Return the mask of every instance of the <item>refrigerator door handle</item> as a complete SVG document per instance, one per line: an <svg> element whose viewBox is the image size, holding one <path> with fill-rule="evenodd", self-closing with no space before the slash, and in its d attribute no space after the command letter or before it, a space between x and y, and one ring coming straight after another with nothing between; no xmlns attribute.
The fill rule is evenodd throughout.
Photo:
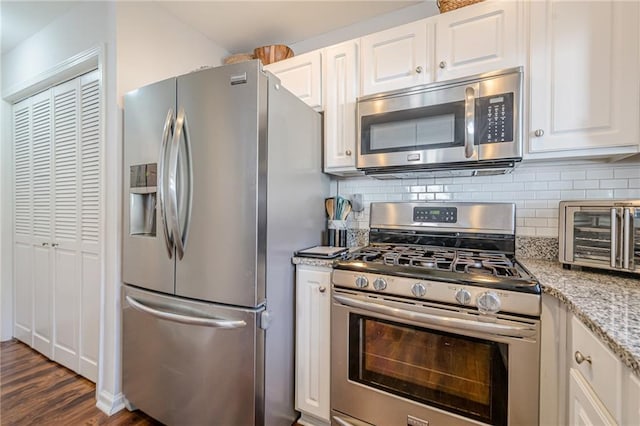
<svg viewBox="0 0 640 426"><path fill-rule="evenodd" d="M169 213L178 259L183 258L187 242L189 227L192 202L192 184L193 180L191 148L186 115L183 108L180 108L176 120L175 130L171 144L169 178L169 190L170 194ZM178 194L178 178L181 178L180 195L180 199L185 201L182 204L183 209L187 209L184 213L184 223L180 223L180 216ZM186 163L180 168L181 176L178 176L178 166L180 159L180 143L183 138L185 142L184 148L185 158L182 160Z"/></svg>
<svg viewBox="0 0 640 426"><path fill-rule="evenodd" d="M191 325L196 325L210 327L214 328L233 329L241 328L247 325L245 321L241 320L231 320L191 316L155 309L141 303L130 296L126 296L126 300L132 308L158 318L174 322Z"/></svg>
<svg viewBox="0 0 640 426"><path fill-rule="evenodd" d="M173 255L173 243L172 238L169 233L167 218L165 184L166 180L165 173L165 161L167 154L167 149L169 144L170 134L173 132L175 123L173 108L170 108L167 113L164 126L158 166L158 178L159 184L157 184L158 200L163 229L163 235L169 258L171 259Z"/></svg>

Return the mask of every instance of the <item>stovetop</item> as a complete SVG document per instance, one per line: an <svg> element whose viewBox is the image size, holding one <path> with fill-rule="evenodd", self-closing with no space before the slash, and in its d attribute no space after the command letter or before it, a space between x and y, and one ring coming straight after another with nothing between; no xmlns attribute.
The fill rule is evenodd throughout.
<svg viewBox="0 0 640 426"><path fill-rule="evenodd" d="M334 269L379 275L385 275L467 285L496 290L505 290L525 293L540 294L541 290L538 281L511 255L503 253L428 246L409 245L371 244L348 255L334 265Z"/></svg>

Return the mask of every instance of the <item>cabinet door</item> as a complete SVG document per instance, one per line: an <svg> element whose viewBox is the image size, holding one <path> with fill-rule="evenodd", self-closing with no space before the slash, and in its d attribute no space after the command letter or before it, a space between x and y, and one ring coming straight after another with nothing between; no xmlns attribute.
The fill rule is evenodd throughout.
<svg viewBox="0 0 640 426"><path fill-rule="evenodd" d="M365 36L361 40L361 82L362 86L361 93L365 95L423 84L433 81L432 68L433 46L433 27L430 20L422 20L416 22L400 26L384 31Z"/></svg>
<svg viewBox="0 0 640 426"><path fill-rule="evenodd" d="M325 101L324 124L325 128L324 137L325 148L324 152L325 158L324 168L326 173L345 174L356 172L356 101L358 94L358 44L355 40L327 48L324 54L324 97Z"/></svg>
<svg viewBox="0 0 640 426"><path fill-rule="evenodd" d="M308 266L298 266L296 275L296 408L304 414L329 422L330 418L330 304L331 269Z"/></svg>
<svg viewBox="0 0 640 426"><path fill-rule="evenodd" d="M311 107L317 110L321 110L323 106L322 99L322 86L321 88L322 73L321 52L318 50L299 55L292 58L267 65L264 68L277 76L281 81L282 85L301 99Z"/></svg>
<svg viewBox="0 0 640 426"><path fill-rule="evenodd" d="M519 10L521 3L513 1L492 2L479 3L437 16L435 21L436 33L435 59L436 63L436 79L440 81L522 65L523 57L522 36L519 30L522 26L519 20Z"/></svg>
<svg viewBox="0 0 640 426"><path fill-rule="evenodd" d="M579 371L572 368L570 371L569 394L569 424L573 426L602 425L616 425L615 421L611 416L584 379Z"/></svg>
<svg viewBox="0 0 640 426"><path fill-rule="evenodd" d="M624 410L622 424L631 425L638 422L640 418L640 378L628 369L625 369L625 377L623 395L623 404Z"/></svg>
<svg viewBox="0 0 640 426"><path fill-rule="evenodd" d="M640 60L638 24L639 18L639 2L572 2L548 0L543 2L531 2L530 73L530 103L529 154L548 153L543 157L571 157L609 153L621 153L638 152L640 78Z"/></svg>

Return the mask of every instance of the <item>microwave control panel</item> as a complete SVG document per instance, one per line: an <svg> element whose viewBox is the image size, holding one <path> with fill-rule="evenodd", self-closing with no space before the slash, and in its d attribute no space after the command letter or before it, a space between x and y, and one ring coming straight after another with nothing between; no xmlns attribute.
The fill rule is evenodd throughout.
<svg viewBox="0 0 640 426"><path fill-rule="evenodd" d="M514 93L505 93L503 94L477 98L476 103L476 144L483 144L507 142L513 142L514 138Z"/></svg>
<svg viewBox="0 0 640 426"><path fill-rule="evenodd" d="M413 212L413 221L416 222L439 223L457 223L457 207L414 207Z"/></svg>

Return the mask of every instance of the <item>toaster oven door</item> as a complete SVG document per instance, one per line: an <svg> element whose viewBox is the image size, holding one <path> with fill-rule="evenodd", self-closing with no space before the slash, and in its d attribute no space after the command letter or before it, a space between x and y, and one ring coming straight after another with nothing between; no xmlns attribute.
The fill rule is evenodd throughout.
<svg viewBox="0 0 640 426"><path fill-rule="evenodd" d="M561 244L561 255L563 263L633 272L640 272L640 208L636 207L613 206L568 206L565 211L564 230L564 245Z"/></svg>

